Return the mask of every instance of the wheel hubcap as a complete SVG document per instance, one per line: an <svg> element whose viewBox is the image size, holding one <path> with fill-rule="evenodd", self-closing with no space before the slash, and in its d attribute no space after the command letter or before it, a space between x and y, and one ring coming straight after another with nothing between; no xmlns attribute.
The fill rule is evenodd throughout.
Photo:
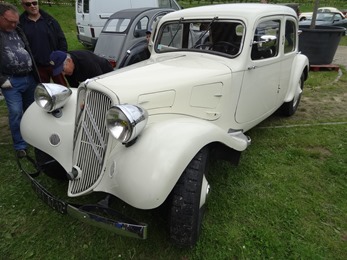
<svg viewBox="0 0 347 260"><path fill-rule="evenodd" d="M210 186L205 176L205 174L203 177L201 189L200 206L200 208L205 204L206 200L207 197L210 191Z"/></svg>

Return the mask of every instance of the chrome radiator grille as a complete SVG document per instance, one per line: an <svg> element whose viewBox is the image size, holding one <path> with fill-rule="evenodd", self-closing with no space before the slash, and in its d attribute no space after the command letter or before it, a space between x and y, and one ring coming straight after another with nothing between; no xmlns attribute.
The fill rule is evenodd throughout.
<svg viewBox="0 0 347 260"><path fill-rule="evenodd" d="M106 128L105 121L106 113L111 106L112 103L110 98L104 94L96 91L87 92L84 106L76 124L76 130L74 138L75 141L74 146L74 161L75 167L80 169L81 175L77 178L69 183L69 193L72 195L76 195L82 192L88 191L98 179L102 171L109 133Z"/></svg>

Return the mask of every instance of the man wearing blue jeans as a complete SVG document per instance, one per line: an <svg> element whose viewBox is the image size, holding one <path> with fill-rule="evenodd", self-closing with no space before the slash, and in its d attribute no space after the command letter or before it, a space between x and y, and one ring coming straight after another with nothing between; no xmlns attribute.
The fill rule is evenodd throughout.
<svg viewBox="0 0 347 260"><path fill-rule="evenodd" d="M8 3L0 3L0 86L8 108L9 116L9 123L15 150L18 158L22 158L26 156L27 143L23 140L20 131L20 123L23 113L34 100L34 92L39 78L29 46L28 42L22 30L17 27L19 19L19 14L16 7Z"/></svg>

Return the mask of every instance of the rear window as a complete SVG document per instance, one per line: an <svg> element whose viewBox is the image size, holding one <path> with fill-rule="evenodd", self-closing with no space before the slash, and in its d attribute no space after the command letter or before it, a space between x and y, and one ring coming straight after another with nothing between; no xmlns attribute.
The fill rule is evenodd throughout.
<svg viewBox="0 0 347 260"><path fill-rule="evenodd" d="M89 0L83 1L85 0L77 0L77 12L80 13L89 13Z"/></svg>
<svg viewBox="0 0 347 260"><path fill-rule="evenodd" d="M127 29L130 23L130 19L126 18L124 19L112 19L107 22L103 29L103 32L113 32L124 33Z"/></svg>

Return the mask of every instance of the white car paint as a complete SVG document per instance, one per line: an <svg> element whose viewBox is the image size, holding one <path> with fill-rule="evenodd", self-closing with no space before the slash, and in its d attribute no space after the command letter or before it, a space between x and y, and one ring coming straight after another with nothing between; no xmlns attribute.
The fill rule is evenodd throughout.
<svg viewBox="0 0 347 260"><path fill-rule="evenodd" d="M82 143L77 129L79 109L85 105L86 99L79 96L79 91L84 89L89 93L96 93L108 98L112 105L121 104L131 104L138 105L147 110L149 116L147 126L132 145L126 146L120 143L110 135L104 144L105 150L96 180L84 189L74 191L75 184L81 181L83 169L77 178L70 181L68 195L76 197L96 191L102 191L112 194L132 206L142 209L152 209L162 204L168 196L187 165L201 148L218 142L231 150L240 152L246 149L250 141L244 133L264 120L281 107L283 103L291 101L298 90L301 77L307 78L308 70L308 58L298 52L298 20L295 12L289 7L277 5L247 4L227 4L185 9L165 15L157 25L150 45L151 51L151 59L90 80L81 84L78 91L73 91L72 97L62 109L63 117L58 118L41 110L34 103L24 115L21 126L23 137L27 142L51 155L69 172L73 166L77 166ZM205 21L223 25L237 25L244 30L236 33L242 38L234 55L215 51L167 46L167 52L160 42L164 27L171 23L182 23L186 21ZM264 29L277 35L274 52L260 43L254 44L255 34ZM268 50L271 56L263 58L251 58L253 48ZM286 21L295 28L290 34L294 41L290 46L284 33L286 29ZM53 133L61 136L61 143L53 147L48 140ZM93 110L83 116L97 120L105 114ZM91 135L90 146L98 147L98 140ZM99 162L90 161L91 169ZM262 26L277 26L271 30ZM94 130L100 127L92 123Z"/></svg>

